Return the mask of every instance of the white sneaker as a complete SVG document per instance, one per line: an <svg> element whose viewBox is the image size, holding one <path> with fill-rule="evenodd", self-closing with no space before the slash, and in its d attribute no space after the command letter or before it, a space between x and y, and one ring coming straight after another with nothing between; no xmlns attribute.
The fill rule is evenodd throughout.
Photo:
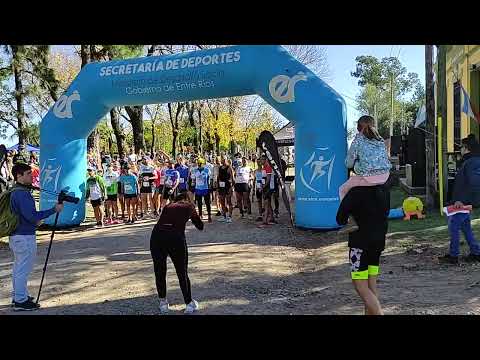
<svg viewBox="0 0 480 360"><path fill-rule="evenodd" d="M227 217L226 222L228 223L232 223L232 218L231 217Z"/></svg>
<svg viewBox="0 0 480 360"><path fill-rule="evenodd" d="M184 314L191 314L198 310L199 309L199 305L197 301L192 299L192 300L186 307Z"/></svg>
<svg viewBox="0 0 480 360"><path fill-rule="evenodd" d="M217 221L221 222L225 222L228 220L224 217L222 216L218 219L217 220Z"/></svg>
<svg viewBox="0 0 480 360"><path fill-rule="evenodd" d="M161 314L165 314L169 312L169 305L167 300L165 299L161 299L160 302L159 309Z"/></svg>

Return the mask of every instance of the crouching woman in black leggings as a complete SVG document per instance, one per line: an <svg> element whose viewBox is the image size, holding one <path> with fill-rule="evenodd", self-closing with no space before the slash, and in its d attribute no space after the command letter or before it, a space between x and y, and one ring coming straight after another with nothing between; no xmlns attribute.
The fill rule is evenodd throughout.
<svg viewBox="0 0 480 360"><path fill-rule="evenodd" d="M187 271L188 263L188 252L185 235L185 226L189 218L199 230L203 230L204 225L197 213L194 206L187 198L187 193L182 193L175 198L173 203L165 206L159 219L152 232L150 240L150 249L153 261L155 274L157 291L160 299L160 313L167 313L169 310L169 306L166 296L166 283L167 257L169 255L175 267L179 282L186 306L185 313L190 314L198 310L199 305L197 301L192 299L190 282Z"/></svg>

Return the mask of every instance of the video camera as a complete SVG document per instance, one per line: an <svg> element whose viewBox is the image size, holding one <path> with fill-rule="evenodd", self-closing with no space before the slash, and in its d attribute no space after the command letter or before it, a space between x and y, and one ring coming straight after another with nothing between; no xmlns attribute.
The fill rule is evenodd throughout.
<svg viewBox="0 0 480 360"><path fill-rule="evenodd" d="M76 204L81 200L77 197L69 196L65 190L62 190L58 195L58 201L59 203L68 202Z"/></svg>
<svg viewBox="0 0 480 360"><path fill-rule="evenodd" d="M77 204L81 200L77 197L75 197L68 195L66 190L61 190L61 192L59 193L43 189L37 187L31 186L32 189L44 192L48 194L55 195L59 196L57 200L59 204L60 203L67 202Z"/></svg>

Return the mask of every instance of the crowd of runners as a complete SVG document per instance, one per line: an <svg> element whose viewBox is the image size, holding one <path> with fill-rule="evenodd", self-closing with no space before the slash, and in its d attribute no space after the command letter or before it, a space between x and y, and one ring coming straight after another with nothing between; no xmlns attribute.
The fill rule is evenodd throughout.
<svg viewBox="0 0 480 360"><path fill-rule="evenodd" d="M180 194L186 193L189 200L196 205L200 217L210 223L215 216L219 222L232 223L234 213L238 213L240 217L258 221L260 227L276 224L279 216L279 181L265 157L258 157L254 154L247 157L237 153L232 158L227 155L216 156L195 154L180 154L174 159L162 151L152 156L140 152L136 154L132 149L129 154L122 158L102 153L100 165L96 163L93 156L88 155L86 196L94 210L96 226L101 227L124 223L132 224L141 219L151 219L159 217L164 207Z"/></svg>

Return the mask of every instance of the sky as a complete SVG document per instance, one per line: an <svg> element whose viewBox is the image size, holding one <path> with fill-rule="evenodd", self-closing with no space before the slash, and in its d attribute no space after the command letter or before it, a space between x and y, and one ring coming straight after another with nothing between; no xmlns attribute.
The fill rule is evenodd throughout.
<svg viewBox="0 0 480 360"><path fill-rule="evenodd" d="M416 72L419 76L420 81L425 85L424 45L329 45L321 47L326 48L329 67L331 71L331 78L328 82L329 85L342 95L347 105L347 119L348 127L352 127L361 114L355 109L355 97L359 93L360 88L357 83L357 79L352 77L350 73L355 70L355 57L363 55L370 55L375 56L380 59L391 56L398 57L402 64L406 67L408 72ZM53 46L53 50L69 51L74 49L64 46ZM0 142L5 142L8 147L17 142L9 138Z"/></svg>
<svg viewBox="0 0 480 360"><path fill-rule="evenodd" d="M358 80L349 74L355 70L356 65L355 58L362 55L371 55L380 58L392 56L397 57L406 68L408 72L416 72L421 82L425 87L425 67L424 56L425 50L424 45L356 45L330 45L325 47L327 51L327 55L329 66L332 72L332 80L328 82L330 86L342 95L347 105L347 123L350 128L361 115L355 108L355 98L361 89L357 83Z"/></svg>

